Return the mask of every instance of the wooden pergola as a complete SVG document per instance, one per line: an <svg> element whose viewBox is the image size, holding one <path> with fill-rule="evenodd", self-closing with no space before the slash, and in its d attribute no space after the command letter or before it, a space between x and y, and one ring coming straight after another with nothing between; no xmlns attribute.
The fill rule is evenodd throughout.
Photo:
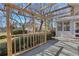
<svg viewBox="0 0 79 59"><path fill-rule="evenodd" d="M12 8L13 8L21 12L24 12L33 16L40 17L41 19L45 19L45 21L47 17L43 15L34 13L29 10L23 8L19 8L19 7L13 4L5 4L6 6L6 17L7 25L6 23L7 27L7 49L8 47L7 51L9 56L13 55L12 54L12 41L11 36L10 23L10 17L11 11L10 13L11 9ZM33 25L33 33L35 33L35 25ZM45 43L46 41L46 30L45 32ZM34 22L34 19L33 20ZM45 28L46 28L46 27L45 26Z"/></svg>
<svg viewBox="0 0 79 59"><path fill-rule="evenodd" d="M46 20L50 19L54 16L52 14L55 12L61 11L62 10L68 8L73 8L71 6L67 6L56 10L51 11L49 10L50 11L44 14L38 13L40 12L36 13L38 12L34 12L32 11L27 9L27 7L28 7L32 4L30 3L28 3L27 6L23 7L23 8L17 6L17 5L9 3L5 3L4 6L5 4L5 9L0 9L1 11L6 12L6 16L5 14L6 18L6 24L7 28L6 26L7 36L7 50L8 56L9 56L13 55L12 50L12 38L10 24L10 17L12 13L16 13L15 14L17 13L10 11L13 9L14 9L20 12L19 16L20 15L24 15L21 13L23 12L32 16L33 23L32 27L33 25L33 33L30 35L35 34L39 35L39 33L41 34L41 35L44 33L40 33L40 32L36 33L35 30L35 22L34 24L35 20L34 19L36 18L41 19L45 21L45 33L44 31L45 36L44 39L45 37L44 42L40 43L42 44L36 45L38 46L47 42L47 30L46 26L47 28L46 24ZM41 11L46 9L56 4L57 3L51 3L53 4L49 3L48 5L44 6L39 9L38 9L41 13ZM33 49L32 48L26 49L28 50L24 49L23 53L25 51L31 50L29 49ZM73 12L73 10L71 9L71 12ZM37 46L33 46L33 48L35 47ZM33 44L35 44L34 41ZM55 16L57 16L56 14ZM16 51L14 52L16 53ZM71 14L71 15L72 15L73 14ZM50 15L51 15L51 16L50 17ZM24 48L25 48L25 47L24 46ZM22 53L22 52L21 51L21 53ZM16 55L17 54L15 54L15 55Z"/></svg>

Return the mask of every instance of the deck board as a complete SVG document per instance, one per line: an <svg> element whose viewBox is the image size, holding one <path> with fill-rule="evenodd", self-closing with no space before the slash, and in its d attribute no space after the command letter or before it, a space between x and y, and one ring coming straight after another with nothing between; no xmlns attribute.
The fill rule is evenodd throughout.
<svg viewBox="0 0 79 59"><path fill-rule="evenodd" d="M36 47L36 48L22 54L19 56L78 56L79 52L78 48L79 50L79 48L78 44L79 46L78 42L77 44L73 42L64 42L57 40L49 40L47 43L38 47Z"/></svg>

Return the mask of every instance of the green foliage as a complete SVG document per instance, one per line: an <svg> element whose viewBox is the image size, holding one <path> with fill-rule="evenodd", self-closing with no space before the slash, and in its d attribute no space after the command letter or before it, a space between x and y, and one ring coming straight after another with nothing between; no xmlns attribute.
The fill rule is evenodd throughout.
<svg viewBox="0 0 79 59"><path fill-rule="evenodd" d="M51 40L53 36L54 38L55 36L55 31L49 31L51 32L47 34L47 40Z"/></svg>
<svg viewBox="0 0 79 59"><path fill-rule="evenodd" d="M0 56L6 56L7 54L7 43L5 41L4 43L0 43Z"/></svg>
<svg viewBox="0 0 79 59"><path fill-rule="evenodd" d="M14 30L12 33L13 35L22 34L23 34L23 30L19 29L18 30ZM25 30L24 33L27 33L27 30Z"/></svg>
<svg viewBox="0 0 79 59"><path fill-rule="evenodd" d="M2 35L1 34L0 39L4 39L8 36L5 35Z"/></svg>

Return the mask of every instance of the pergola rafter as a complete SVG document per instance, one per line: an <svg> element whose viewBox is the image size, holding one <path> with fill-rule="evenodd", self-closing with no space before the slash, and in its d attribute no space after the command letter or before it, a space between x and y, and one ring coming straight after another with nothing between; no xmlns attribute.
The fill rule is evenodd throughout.
<svg viewBox="0 0 79 59"><path fill-rule="evenodd" d="M67 8L71 8L71 6L67 6L56 10L51 11L45 14L50 14L56 12Z"/></svg>
<svg viewBox="0 0 79 59"><path fill-rule="evenodd" d="M30 6L31 4L32 3L28 3L27 6L23 7L24 9Z"/></svg>
<svg viewBox="0 0 79 59"><path fill-rule="evenodd" d="M57 3L48 3L48 5L46 6L44 6L37 10L41 11L44 10L49 7L55 5Z"/></svg>
<svg viewBox="0 0 79 59"><path fill-rule="evenodd" d="M4 4L7 6L11 8L13 8L21 12L25 12L30 15L39 17L40 18L45 19L47 18L43 15L34 13L29 10L21 8L20 8L17 6L13 4Z"/></svg>

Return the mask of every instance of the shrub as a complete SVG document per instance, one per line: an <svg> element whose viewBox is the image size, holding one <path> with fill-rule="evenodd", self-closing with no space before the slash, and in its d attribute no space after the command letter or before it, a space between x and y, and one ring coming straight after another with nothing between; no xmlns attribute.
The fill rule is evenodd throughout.
<svg viewBox="0 0 79 59"><path fill-rule="evenodd" d="M47 34L47 40L51 40L53 36L54 38L56 34L55 35L55 31L53 31Z"/></svg>
<svg viewBox="0 0 79 59"><path fill-rule="evenodd" d="M19 29L18 30L14 30L12 33L13 35L22 34L23 34L23 32L23 30ZM27 32L27 30L24 31L26 34Z"/></svg>
<svg viewBox="0 0 79 59"><path fill-rule="evenodd" d="M4 39L8 36L5 35L2 35L1 34L0 39Z"/></svg>
<svg viewBox="0 0 79 59"><path fill-rule="evenodd" d="M6 56L7 54L7 43L5 41L4 43L0 43L0 56Z"/></svg>

